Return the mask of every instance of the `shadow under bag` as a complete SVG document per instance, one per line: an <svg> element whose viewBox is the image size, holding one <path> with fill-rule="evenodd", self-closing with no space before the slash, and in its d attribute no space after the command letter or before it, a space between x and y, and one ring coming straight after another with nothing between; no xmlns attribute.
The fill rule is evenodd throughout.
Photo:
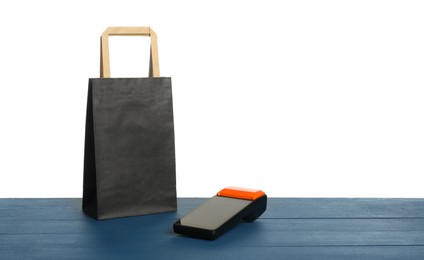
<svg viewBox="0 0 424 260"><path fill-rule="evenodd" d="M156 34L148 27L108 27L101 37L101 61L100 78L89 79L85 141L84 172L83 201L82 207L85 212L99 220L104 219L175 211L177 207L176 198L175 154L171 78L159 76L159 70ZM110 78L108 36L115 35L138 35L151 36L149 78Z"/></svg>

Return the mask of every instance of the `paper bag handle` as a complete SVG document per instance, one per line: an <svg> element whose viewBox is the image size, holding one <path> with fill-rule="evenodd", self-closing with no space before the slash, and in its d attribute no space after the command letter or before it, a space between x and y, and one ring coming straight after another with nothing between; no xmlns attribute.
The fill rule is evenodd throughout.
<svg viewBox="0 0 424 260"><path fill-rule="evenodd" d="M108 36L150 36L151 41L150 50L150 58L149 73L149 77L160 77L159 65L158 56L157 39L156 34L150 27L108 27L101 36L101 46L100 69L100 78L110 78L110 64L109 51Z"/></svg>

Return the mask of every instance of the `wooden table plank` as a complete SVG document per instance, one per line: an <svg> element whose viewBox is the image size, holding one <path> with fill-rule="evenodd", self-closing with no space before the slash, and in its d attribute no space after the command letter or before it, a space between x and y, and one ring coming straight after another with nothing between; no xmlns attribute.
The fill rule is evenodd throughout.
<svg viewBox="0 0 424 260"><path fill-rule="evenodd" d="M178 212L101 221L97 221L84 214L81 210L81 199L0 199L0 259L96 259L136 258L147 256L157 259L330 259L424 259L424 199L281 199L269 198L267 212L253 223L242 223L216 241L207 241L178 236L172 232L172 222L205 201L205 199L178 199Z"/></svg>
<svg viewBox="0 0 424 260"><path fill-rule="evenodd" d="M275 199L271 198L269 201L271 205L263 216L265 218L271 217L284 218L406 218L424 218L424 199L395 199L357 198L295 198Z"/></svg>
<svg viewBox="0 0 424 260"><path fill-rule="evenodd" d="M97 233L102 232L107 233L112 232L127 233L131 233L138 229L144 233L156 233L158 228L167 227L170 231L173 221L177 219L175 214L171 214L171 216L163 214L160 216L145 216L141 218L135 218L119 219L99 222L95 220L89 219L82 220L78 219L64 220L29 220L25 221L19 220L11 220L0 222L0 235L41 234L54 234ZM263 233L282 232L318 232L322 231L331 232L371 232L375 231L379 232L422 231L424 234L424 219L320 219L265 219L261 218L257 220L260 227L259 232ZM245 225L248 230L255 223L240 223L240 225Z"/></svg>
<svg viewBox="0 0 424 260"><path fill-rule="evenodd" d="M312 260L326 260L330 259L345 260L404 260L422 260L424 253L424 247L378 247L369 246L363 247L274 247L218 248L213 246L209 248L189 247L180 248L170 247L157 248L147 247L142 247L137 250L130 249L110 250L112 249L94 250L90 250L78 248L59 249L53 248L36 249L15 251L16 250L2 250L0 253L3 259L145 259L166 260L173 259L178 260L197 259L208 260L225 259L262 260Z"/></svg>
<svg viewBox="0 0 424 260"><path fill-rule="evenodd" d="M252 247L256 246L265 247L294 247L307 246L311 247L324 246L424 246L424 231L354 231L350 232L342 231L273 231L260 232L262 224L243 224L235 228L215 243L222 245L226 243L236 247ZM132 232L108 232L103 230L97 233L92 232L88 233L74 233L64 234L60 233L38 234L6 234L0 236L0 250L7 249L11 249L19 245L19 247L29 248L33 245L47 247L63 248L76 247L76 248L113 246L120 247L133 247L139 245L156 247L167 246L177 243L190 243L194 244L205 243L189 238L176 236L164 225L159 225L156 232L145 232L142 228L136 229Z"/></svg>

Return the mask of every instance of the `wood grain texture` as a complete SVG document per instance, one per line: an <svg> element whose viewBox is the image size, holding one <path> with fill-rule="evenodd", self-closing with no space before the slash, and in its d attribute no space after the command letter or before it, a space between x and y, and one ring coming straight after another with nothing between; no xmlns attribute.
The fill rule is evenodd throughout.
<svg viewBox="0 0 424 260"><path fill-rule="evenodd" d="M183 198L178 200L178 212L171 213L98 221L86 216L81 209L81 199L0 199L0 259L196 259L392 259L424 259L424 199L341 199L269 198L267 211L253 223L241 223L216 241L207 241L178 236L172 232L172 223L206 200L202 198Z"/></svg>

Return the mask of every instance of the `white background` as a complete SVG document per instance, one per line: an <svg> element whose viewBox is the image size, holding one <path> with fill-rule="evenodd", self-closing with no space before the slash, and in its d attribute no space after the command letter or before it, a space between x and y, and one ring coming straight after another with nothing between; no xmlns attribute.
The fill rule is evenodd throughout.
<svg viewBox="0 0 424 260"><path fill-rule="evenodd" d="M262 189L270 196L299 197L424 197L424 5L422 1L126 1L38 1L0 1L0 197L82 197L82 189L85 116L88 80L99 76L99 36L107 26L150 26L157 32L161 75L172 77L173 83L177 165L177 196L211 196L225 186L235 185ZM112 77L137 77L147 75L149 38L141 37L114 37L110 39Z"/></svg>

